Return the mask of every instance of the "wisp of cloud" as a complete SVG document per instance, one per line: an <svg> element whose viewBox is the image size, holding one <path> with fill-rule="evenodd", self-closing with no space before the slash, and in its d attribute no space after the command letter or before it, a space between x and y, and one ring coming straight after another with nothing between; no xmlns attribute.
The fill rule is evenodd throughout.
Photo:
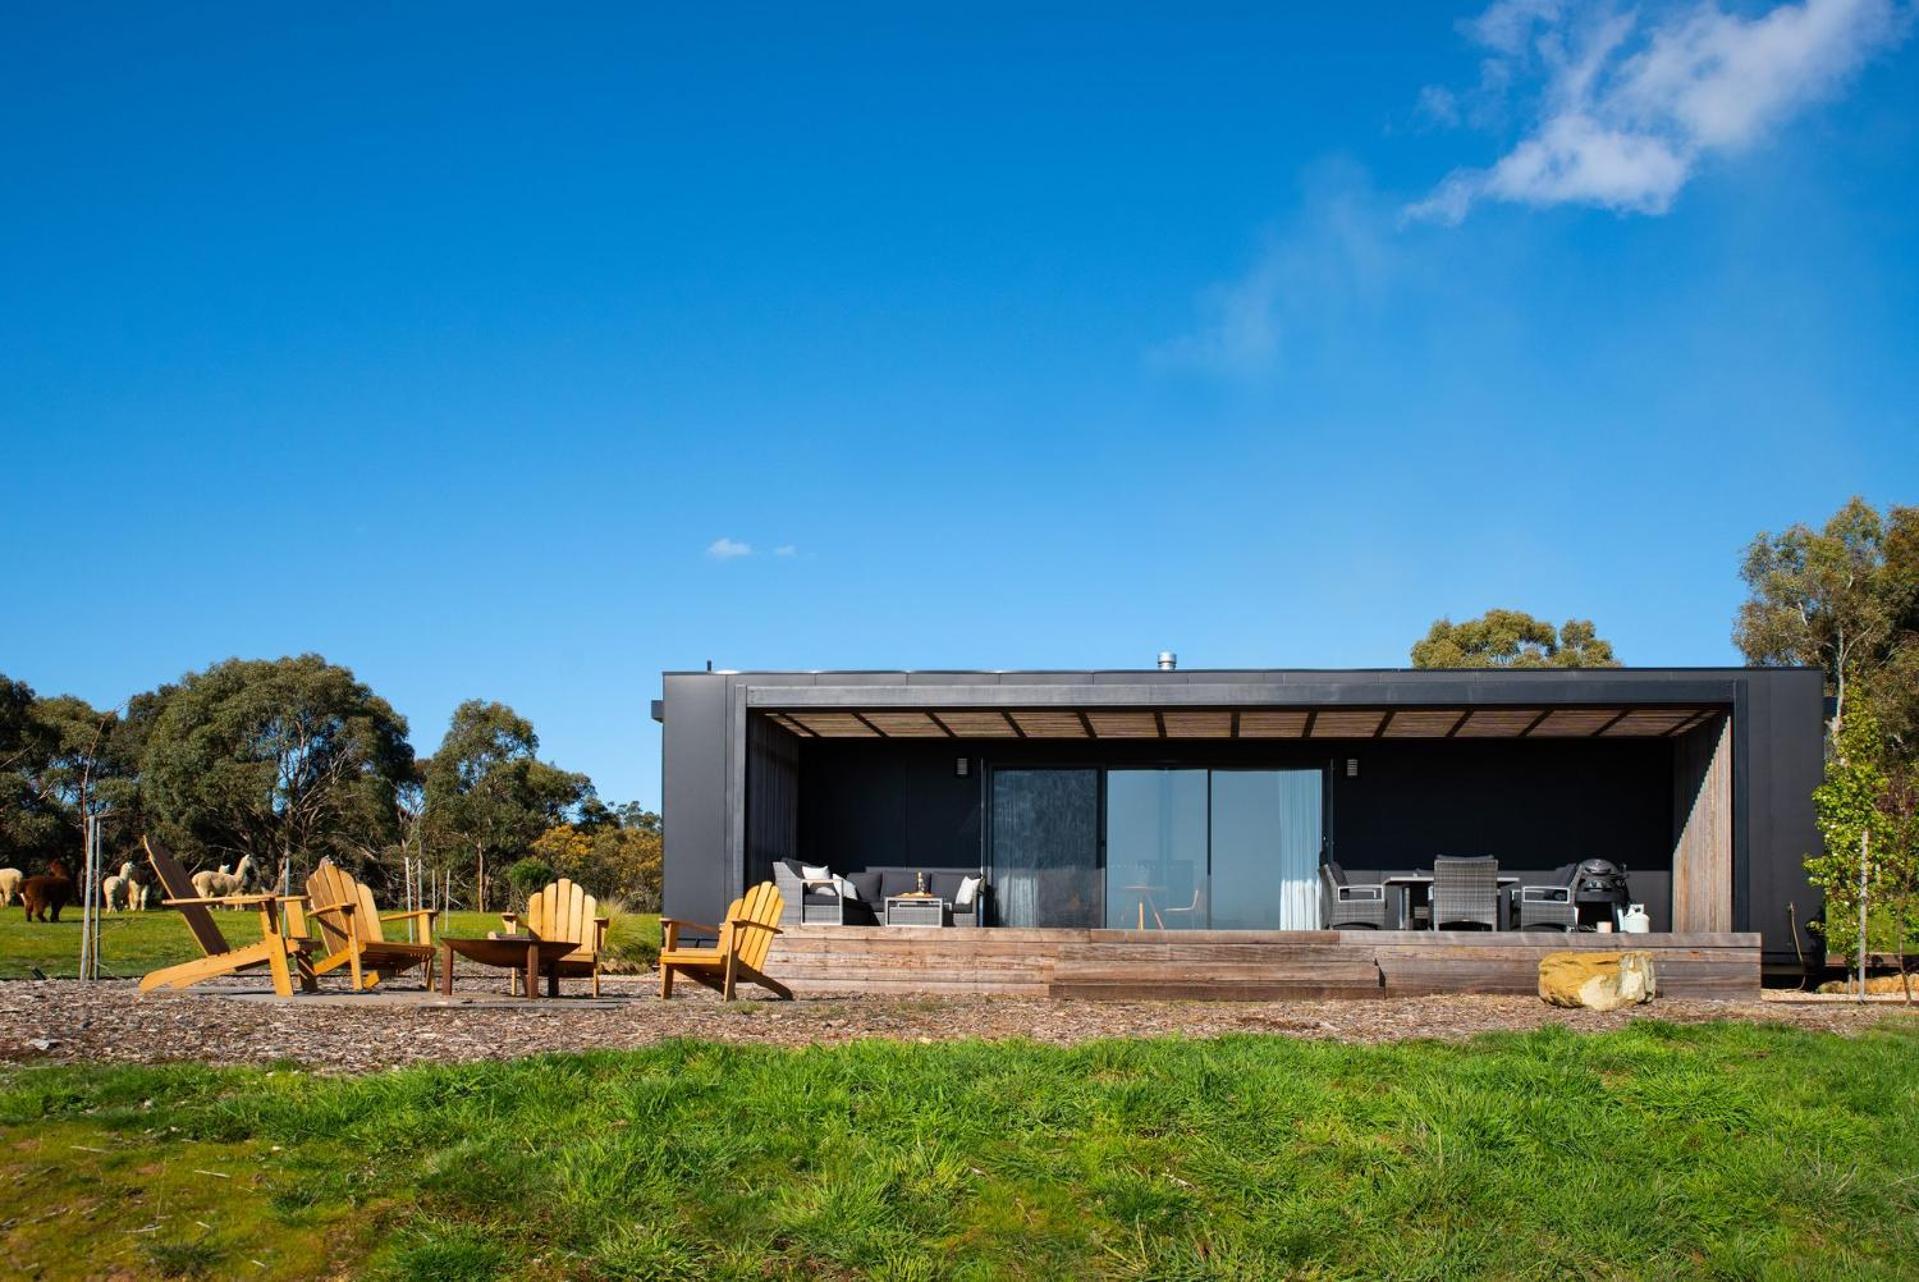
<svg viewBox="0 0 1919 1282"><path fill-rule="evenodd" d="M1808 0L1780 5L1751 18L1731 14L1704 0L1654 15L1558 0L1499 0L1465 28L1488 52L1478 93L1482 98L1528 82L1540 86L1536 125L1489 169L1458 169L1404 213L1407 219L1458 223L1477 202L1492 200L1540 207L1571 203L1635 213L1664 213L1707 156L1753 146L1790 116L1837 91L1871 56L1905 37L1908 15L1889 0ZM1424 94L1424 102L1452 104L1452 94Z"/></svg>

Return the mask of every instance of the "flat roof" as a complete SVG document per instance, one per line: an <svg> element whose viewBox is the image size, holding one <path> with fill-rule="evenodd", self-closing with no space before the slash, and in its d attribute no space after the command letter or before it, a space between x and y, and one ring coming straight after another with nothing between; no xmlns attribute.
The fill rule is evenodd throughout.
<svg viewBox="0 0 1919 1282"><path fill-rule="evenodd" d="M1819 679L1817 670L1804 668L1248 669L1151 669L992 671L729 671L670 673L666 676L723 679L741 692L746 710L804 739L1325 739L1650 738L1680 736L1732 710L1744 682Z"/></svg>

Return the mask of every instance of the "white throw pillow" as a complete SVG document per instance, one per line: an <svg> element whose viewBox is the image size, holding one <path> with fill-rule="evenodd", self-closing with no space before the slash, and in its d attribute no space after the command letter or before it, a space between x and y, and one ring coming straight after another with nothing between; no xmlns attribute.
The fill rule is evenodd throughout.
<svg viewBox="0 0 1919 1282"><path fill-rule="evenodd" d="M802 865L801 870L803 878L808 881L825 881L832 880L832 876L827 868L823 866L816 866Z"/></svg>
<svg viewBox="0 0 1919 1282"><path fill-rule="evenodd" d="M856 886L847 878L843 876L835 876L833 879L841 896L845 899L855 902L862 902L860 894Z"/></svg>
<svg viewBox="0 0 1919 1282"><path fill-rule="evenodd" d="M972 908L983 880L976 875L963 878L953 902L953 907L962 910L968 910Z"/></svg>

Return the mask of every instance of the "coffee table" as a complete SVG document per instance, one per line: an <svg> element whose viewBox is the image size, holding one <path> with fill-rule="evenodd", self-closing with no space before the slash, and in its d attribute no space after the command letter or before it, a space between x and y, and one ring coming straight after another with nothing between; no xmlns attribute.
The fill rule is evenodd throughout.
<svg viewBox="0 0 1919 1282"><path fill-rule="evenodd" d="M559 981L557 962L578 947L575 942L563 940L544 940L528 935L482 938L457 938L441 936L441 993L452 996L453 960L455 953L483 965L522 972L525 997L538 997L538 976L544 971L548 980L548 997L558 997Z"/></svg>
<svg viewBox="0 0 1919 1282"><path fill-rule="evenodd" d="M948 905L943 899L930 895L905 894L887 897L884 904L884 924L888 926L911 926L944 927Z"/></svg>

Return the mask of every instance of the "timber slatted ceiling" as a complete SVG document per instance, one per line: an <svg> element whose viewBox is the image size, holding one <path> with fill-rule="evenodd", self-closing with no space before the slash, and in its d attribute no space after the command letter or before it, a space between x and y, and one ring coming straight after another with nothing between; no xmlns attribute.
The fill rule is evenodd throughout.
<svg viewBox="0 0 1919 1282"><path fill-rule="evenodd" d="M1613 709L1557 709L1547 714L1544 720L1532 728L1529 737L1561 737L1588 736L1598 733L1619 717L1618 711Z"/></svg>
<svg viewBox="0 0 1919 1282"><path fill-rule="evenodd" d="M1311 738L1364 738L1374 736L1385 714L1378 710L1321 710L1312 725Z"/></svg>
<svg viewBox="0 0 1919 1282"><path fill-rule="evenodd" d="M1692 720L1697 710L1691 709L1641 709L1630 712L1603 732L1607 736L1636 735L1662 735L1683 725Z"/></svg>
<svg viewBox="0 0 1919 1282"><path fill-rule="evenodd" d="M1481 709L1474 711L1455 733L1455 737L1465 738L1484 737L1517 737L1538 720L1543 710Z"/></svg>
<svg viewBox="0 0 1919 1282"><path fill-rule="evenodd" d="M1519 738L1554 739L1679 736L1724 714L1724 709L1709 707L1483 707L1479 708L1319 709L1085 709L931 710L768 711L768 719L801 737L844 738L1105 739L1360 739Z"/></svg>
<svg viewBox="0 0 1919 1282"><path fill-rule="evenodd" d="M1087 717L1096 736L1103 738L1123 739L1138 738L1157 738L1159 734L1158 721L1152 712L1136 712L1087 711Z"/></svg>
<svg viewBox="0 0 1919 1282"><path fill-rule="evenodd" d="M938 713L939 719L947 725L956 736L976 738L1017 738L1017 732L1003 714L995 711L951 711L943 710Z"/></svg>
<svg viewBox="0 0 1919 1282"><path fill-rule="evenodd" d="M1400 709L1395 712L1383 732L1385 738L1442 738L1460 721L1461 713L1457 710Z"/></svg>
<svg viewBox="0 0 1919 1282"><path fill-rule="evenodd" d="M1165 733L1168 738L1226 738L1232 735L1232 713L1225 711L1167 711L1162 714L1165 727Z"/></svg>
<svg viewBox="0 0 1919 1282"><path fill-rule="evenodd" d="M789 714L789 718L818 737L879 737L879 732L856 716L850 713L809 713Z"/></svg>
<svg viewBox="0 0 1919 1282"><path fill-rule="evenodd" d="M932 718L921 712L898 712L874 711L862 714L867 722L886 737L919 738L945 738L948 734Z"/></svg>
<svg viewBox="0 0 1919 1282"><path fill-rule="evenodd" d="M1239 734L1240 738L1298 738L1303 736L1308 714L1303 711L1248 710L1240 712L1240 725Z"/></svg>
<svg viewBox="0 0 1919 1282"><path fill-rule="evenodd" d="M1014 710L1010 714L1028 738L1087 738L1087 728L1076 712Z"/></svg>

